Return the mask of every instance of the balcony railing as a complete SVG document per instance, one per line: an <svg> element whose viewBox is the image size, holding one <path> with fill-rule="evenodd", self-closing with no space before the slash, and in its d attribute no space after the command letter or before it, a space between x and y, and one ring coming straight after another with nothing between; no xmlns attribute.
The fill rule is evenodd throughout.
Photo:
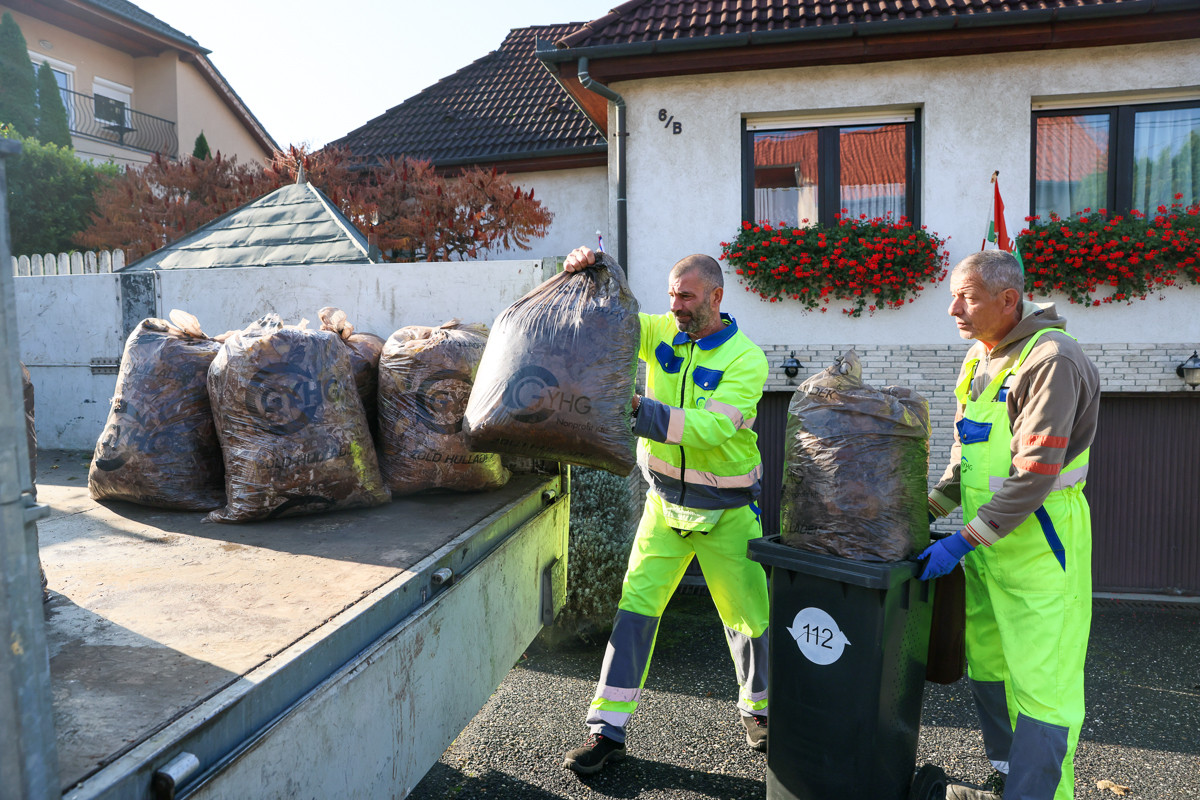
<svg viewBox="0 0 1200 800"><path fill-rule="evenodd" d="M72 133L103 141L111 142L123 147L178 158L178 139L176 124L172 121L129 109L124 102L103 96L94 96L63 89L62 93Z"/></svg>

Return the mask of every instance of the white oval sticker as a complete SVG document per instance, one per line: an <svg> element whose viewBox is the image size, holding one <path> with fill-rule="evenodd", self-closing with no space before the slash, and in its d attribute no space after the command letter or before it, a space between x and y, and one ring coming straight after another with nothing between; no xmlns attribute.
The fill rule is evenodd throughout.
<svg viewBox="0 0 1200 800"><path fill-rule="evenodd" d="M797 613L792 626L787 629L796 642L804 656L814 663L821 665L827 665L836 662L850 643L833 618L823 610L813 607L808 607Z"/></svg>

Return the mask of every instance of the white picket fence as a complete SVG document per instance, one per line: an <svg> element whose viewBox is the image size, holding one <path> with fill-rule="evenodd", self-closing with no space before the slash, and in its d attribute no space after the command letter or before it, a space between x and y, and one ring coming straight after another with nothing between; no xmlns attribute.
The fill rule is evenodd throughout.
<svg viewBox="0 0 1200 800"><path fill-rule="evenodd" d="M124 250L117 249L112 251L60 253L56 255L52 253L16 256L12 256L13 275L21 276L75 275L120 272L126 265Z"/></svg>

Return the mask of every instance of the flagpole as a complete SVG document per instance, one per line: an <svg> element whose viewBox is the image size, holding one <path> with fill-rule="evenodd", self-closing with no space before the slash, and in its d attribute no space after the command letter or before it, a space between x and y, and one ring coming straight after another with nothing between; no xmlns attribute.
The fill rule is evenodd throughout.
<svg viewBox="0 0 1200 800"><path fill-rule="evenodd" d="M994 200L989 206L988 220L984 227L984 236L981 242L980 251L985 250L990 232L989 228L994 224ZM998 178L999 171L995 170L991 177L990 182L993 186Z"/></svg>

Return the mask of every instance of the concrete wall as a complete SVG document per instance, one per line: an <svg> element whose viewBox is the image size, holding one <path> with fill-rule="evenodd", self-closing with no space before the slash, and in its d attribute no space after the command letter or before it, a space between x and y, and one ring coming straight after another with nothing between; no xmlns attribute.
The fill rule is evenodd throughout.
<svg viewBox="0 0 1200 800"><path fill-rule="evenodd" d="M597 230L601 231L610 250L616 248L608 224L607 195L607 173L604 167L585 168L511 174L510 179L524 190L533 189L536 198L555 215L548 236L531 241L531 249L527 251L517 249L493 252L486 256L490 260L521 258L564 256L577 246L584 244L595 247Z"/></svg>
<svg viewBox="0 0 1200 800"><path fill-rule="evenodd" d="M277 313L289 325L308 318L311 329L319 328L318 310L325 306L342 307L357 330L385 337L406 325L438 325L453 318L489 324L504 309L548 277L539 260L439 264L389 264L346 267L298 267L161 271L137 276L154 283L150 307L133 299L129 274L15 277L21 360L29 367L36 393L36 419L39 447L92 450L103 428L116 384L115 366L121 355L129 329L146 316L165 318L175 307L195 315L210 336L243 327L266 313Z"/></svg>

